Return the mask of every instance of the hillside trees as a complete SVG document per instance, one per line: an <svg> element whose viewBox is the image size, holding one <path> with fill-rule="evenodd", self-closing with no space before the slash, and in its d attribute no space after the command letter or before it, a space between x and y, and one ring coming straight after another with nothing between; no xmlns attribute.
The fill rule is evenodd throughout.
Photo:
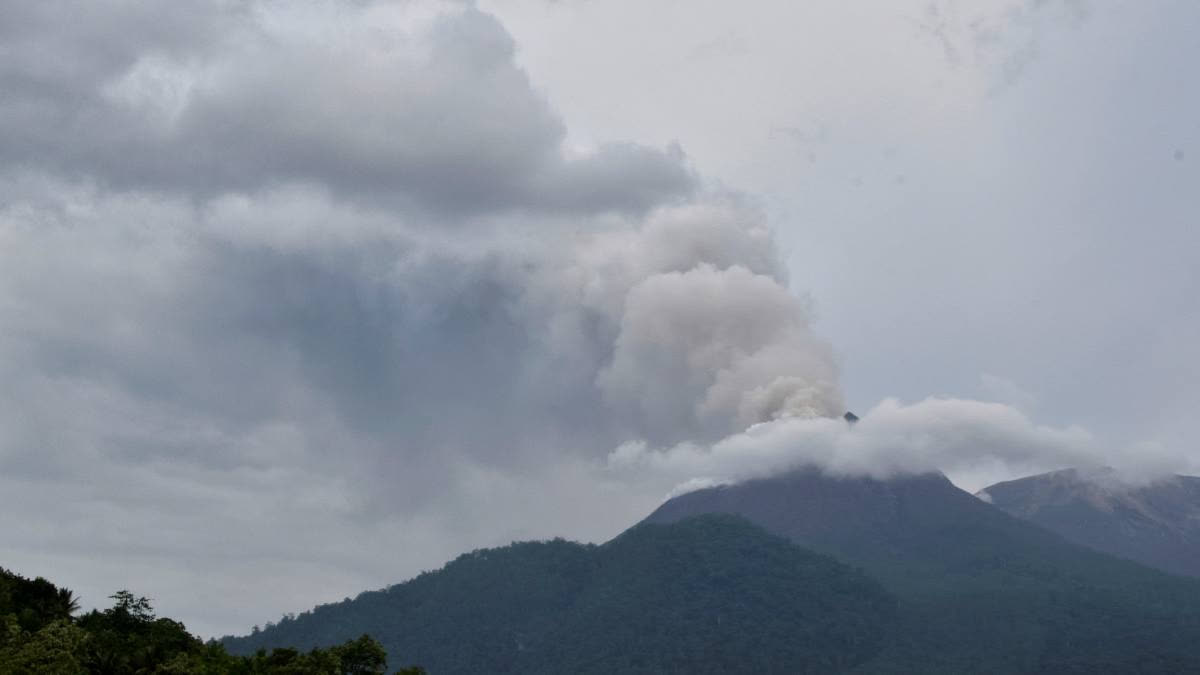
<svg viewBox="0 0 1200 675"><path fill-rule="evenodd" d="M0 673L18 675L50 674L59 675L139 675L152 673L166 675L384 675L387 671L386 651L368 634L328 648L302 652L292 649L261 650L250 656L232 656L218 642L205 643L187 631L182 622L156 616L149 600L124 589L109 597L115 602L109 609L91 611L75 619L71 615L79 609L75 594L42 578L28 579L0 568ZM396 671L402 675L418 675L425 671L412 667Z"/></svg>

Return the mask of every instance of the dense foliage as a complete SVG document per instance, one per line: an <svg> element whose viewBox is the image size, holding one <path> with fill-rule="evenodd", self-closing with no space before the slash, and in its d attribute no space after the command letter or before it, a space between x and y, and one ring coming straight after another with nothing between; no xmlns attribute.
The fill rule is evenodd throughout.
<svg viewBox="0 0 1200 675"><path fill-rule="evenodd" d="M225 640L231 651L243 653L274 645L316 646L334 643L364 631L379 637L389 652L417 660L435 673L746 672L838 672L866 660L878 651L895 611L895 601L874 581L830 558L808 552L733 516L704 516L675 524L638 526L601 547L560 541L518 544L466 554L437 571L396 586L288 618L253 635Z"/></svg>
<svg viewBox="0 0 1200 675"><path fill-rule="evenodd" d="M738 513L793 541L862 568L898 597L900 618L877 656L860 667L860 672L988 673L1165 673L1200 672L1200 582L1176 577L1069 543L1058 536L1010 516L960 490L938 474L881 481L863 478L833 478L808 470L790 475L691 493L664 504L648 521L668 522L702 513Z"/></svg>
<svg viewBox="0 0 1200 675"><path fill-rule="evenodd" d="M31 580L0 568L0 673L72 675L78 674L127 675L156 673L178 675L363 675L386 673L386 654L381 645L365 634L328 648L304 652L286 648L244 656L231 656L219 643L205 643L189 633L180 622L155 616L148 600L123 590L113 595L114 606L104 611L94 610L75 619L72 615L78 609L74 594L41 578ZM397 672L409 675L419 675L421 668L409 668Z"/></svg>

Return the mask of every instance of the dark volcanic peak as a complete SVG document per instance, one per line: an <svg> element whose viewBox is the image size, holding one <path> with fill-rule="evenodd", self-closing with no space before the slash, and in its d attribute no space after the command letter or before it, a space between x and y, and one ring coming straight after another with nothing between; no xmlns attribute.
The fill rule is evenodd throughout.
<svg viewBox="0 0 1200 675"><path fill-rule="evenodd" d="M1067 469L992 485L976 494L980 498L1013 515L1031 521L1079 544L1178 574L1200 577L1200 477L1175 475L1147 484L1129 483L1110 469L1092 470Z"/></svg>
<svg viewBox="0 0 1200 675"><path fill-rule="evenodd" d="M953 515L962 504L974 501L940 473L909 474L883 480L866 477L830 475L817 468L809 467L766 478L696 490L670 499L646 518L646 522L673 522L686 517L706 513L732 513L741 515L775 533L799 542L820 543L827 537L840 538L841 534L873 532L885 537L900 524L914 520L923 522L940 514Z"/></svg>

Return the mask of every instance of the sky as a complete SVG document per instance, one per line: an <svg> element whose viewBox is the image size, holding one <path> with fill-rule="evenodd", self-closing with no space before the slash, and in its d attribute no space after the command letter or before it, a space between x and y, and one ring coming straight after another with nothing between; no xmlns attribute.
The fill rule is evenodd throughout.
<svg viewBox="0 0 1200 675"><path fill-rule="evenodd" d="M1189 72L1200 59L1200 6L1182 1L999 0L842 3L546 0L130 3L114 1L0 4L0 422L0 565L73 588L89 608L127 587L203 636L222 635L408 578L474 548L554 536L604 542L679 491L815 463L831 472L880 476L940 469L967 490L1037 471L1087 464L1116 466L1133 481L1198 470L1191 413L1200 403L1200 226L1200 95ZM851 429L838 418L849 408L863 419Z"/></svg>

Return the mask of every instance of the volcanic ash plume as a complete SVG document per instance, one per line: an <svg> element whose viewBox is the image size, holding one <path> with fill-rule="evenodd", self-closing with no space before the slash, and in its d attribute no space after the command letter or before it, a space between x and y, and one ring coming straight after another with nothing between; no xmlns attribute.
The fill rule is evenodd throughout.
<svg viewBox="0 0 1200 675"><path fill-rule="evenodd" d="M625 434L657 443L717 439L760 422L791 417L834 417L844 412L832 348L812 332L807 302L787 291L782 264L778 261L769 231L757 212L722 199L658 211L638 230L600 234L579 247L571 272L577 286L569 299L582 307L562 307L564 312L585 311L605 324L603 343L592 347L608 357L600 359L594 382Z"/></svg>

